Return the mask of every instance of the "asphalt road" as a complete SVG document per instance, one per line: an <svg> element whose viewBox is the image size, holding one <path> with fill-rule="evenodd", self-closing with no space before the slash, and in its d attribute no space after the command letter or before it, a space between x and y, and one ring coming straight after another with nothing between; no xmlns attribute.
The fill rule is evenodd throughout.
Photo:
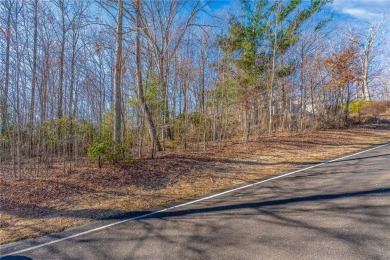
<svg viewBox="0 0 390 260"><path fill-rule="evenodd" d="M130 220L120 223L116 220L99 221L87 226L71 229L61 233L2 246L0 250L3 255L17 251L16 255L3 257L3 259L225 259L390 259L390 144L380 148L282 177L190 204L182 206L135 220ZM108 224L114 225L92 232L87 231ZM90 232L82 235L76 235L84 231ZM140 212L133 214L144 214L149 212ZM31 249L32 245L39 248ZM66 238L72 235L76 237Z"/></svg>

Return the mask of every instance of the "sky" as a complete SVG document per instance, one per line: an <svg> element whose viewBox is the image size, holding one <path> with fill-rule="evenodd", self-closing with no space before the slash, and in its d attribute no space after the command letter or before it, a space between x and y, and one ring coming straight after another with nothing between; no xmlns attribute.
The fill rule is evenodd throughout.
<svg viewBox="0 0 390 260"><path fill-rule="evenodd" d="M388 14L390 17L390 0L333 0L333 3L327 5L326 11L334 14L335 19L348 20L355 22L372 22L380 20L383 18L384 14ZM209 6L214 10L219 10L230 7L233 5L237 5L238 0L214 0ZM303 2L308 2L311 0L303 0Z"/></svg>
<svg viewBox="0 0 390 260"><path fill-rule="evenodd" d="M351 18L356 20L369 21L373 21L382 19L385 14L389 15L390 9L390 0L335 0L330 6L335 12L341 16L345 16L347 18Z"/></svg>

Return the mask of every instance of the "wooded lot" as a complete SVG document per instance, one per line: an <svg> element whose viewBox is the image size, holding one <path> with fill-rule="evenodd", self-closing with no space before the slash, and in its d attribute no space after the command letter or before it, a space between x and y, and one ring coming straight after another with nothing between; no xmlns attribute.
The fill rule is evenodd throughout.
<svg viewBox="0 0 390 260"><path fill-rule="evenodd" d="M291 133L311 129L339 128L365 121L369 117L376 120L390 108L390 73L385 55L389 52L385 19L358 27L332 20L330 15L323 11L331 2L326 0L301 1L297 0L261 0L236 2L240 9L233 11L220 9L214 13L213 1L195 0L82 0L22 0L2 0L0 6L0 176L15 178L43 175L56 164L61 163L64 172L69 172L92 159L100 168L106 164L130 164L134 159L154 157L159 151L174 149L192 150L195 146L206 152L210 142L219 143L232 139L246 141L266 135L284 132Z"/></svg>

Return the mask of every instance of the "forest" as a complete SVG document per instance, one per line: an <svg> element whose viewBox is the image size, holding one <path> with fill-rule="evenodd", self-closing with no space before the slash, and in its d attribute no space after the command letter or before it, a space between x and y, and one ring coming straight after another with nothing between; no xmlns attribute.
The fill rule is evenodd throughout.
<svg viewBox="0 0 390 260"><path fill-rule="evenodd" d="M339 19L331 13L332 2L327 0L254 0L233 1L234 5L222 8L220 1L195 0L0 0L0 176L17 179L43 175L54 165L60 165L65 173L89 162L101 168L108 164L128 165L141 158L152 158L164 151L175 149L205 151L212 145L234 139L245 143L249 140L279 133L293 133L310 130L345 128L364 122L379 121L379 116L390 109L390 70L388 56L390 52L388 32L390 28L385 14L376 20L357 24Z"/></svg>

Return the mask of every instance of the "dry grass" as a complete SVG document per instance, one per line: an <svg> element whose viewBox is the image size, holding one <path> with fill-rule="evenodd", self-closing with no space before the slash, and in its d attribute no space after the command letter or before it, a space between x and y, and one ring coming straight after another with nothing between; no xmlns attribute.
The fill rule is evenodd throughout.
<svg viewBox="0 0 390 260"><path fill-rule="evenodd" d="M345 130L332 130L300 133L292 136L284 135L264 137L244 143L231 141L223 144L210 144L207 152L196 151L186 152L177 150L162 153L155 160L147 159L139 160L127 168L123 168L108 166L100 170L95 168L85 167L64 174L60 164L46 175L37 177L30 176L20 180L5 178L0 179L1 196L0 201L0 243L6 243L22 239L40 236L46 233L57 232L69 227L86 223L95 220L116 216L120 214L204 194L233 185L246 182L284 171L288 169L358 150L373 144L390 140L390 126L380 128L364 127Z"/></svg>

